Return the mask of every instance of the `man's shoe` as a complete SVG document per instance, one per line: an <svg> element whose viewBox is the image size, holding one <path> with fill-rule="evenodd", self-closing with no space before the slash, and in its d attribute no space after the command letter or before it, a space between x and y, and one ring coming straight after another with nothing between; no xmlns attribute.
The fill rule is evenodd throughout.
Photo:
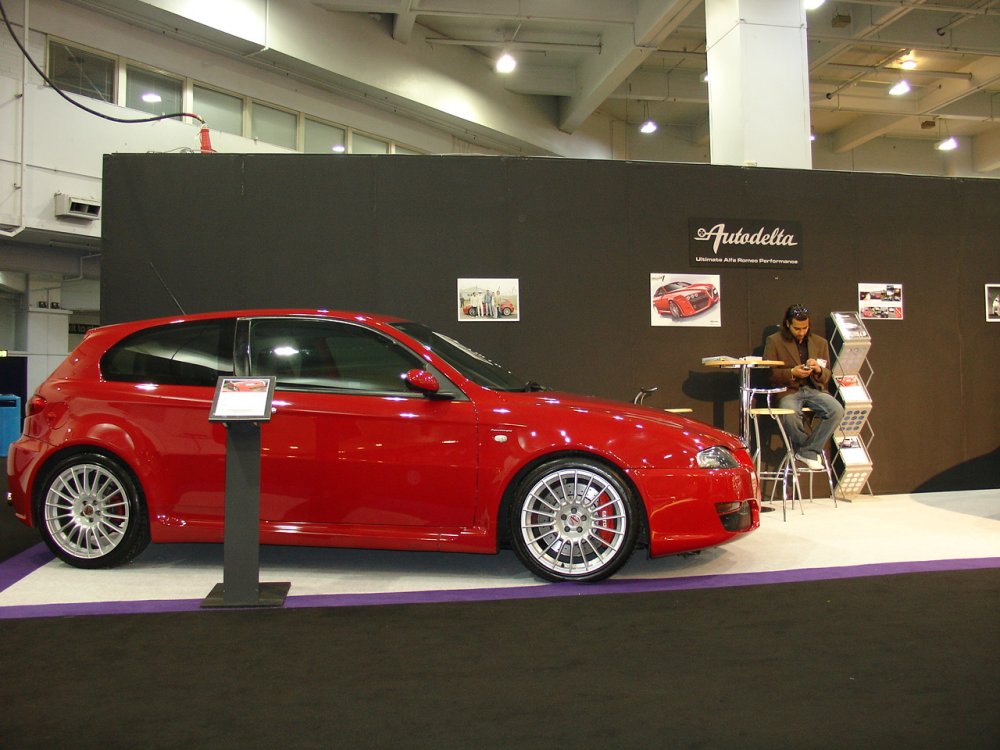
<svg viewBox="0 0 1000 750"><path fill-rule="evenodd" d="M795 453L795 459L803 463L810 469L820 471L824 469L824 466L818 457L814 458L808 458L799 453Z"/></svg>

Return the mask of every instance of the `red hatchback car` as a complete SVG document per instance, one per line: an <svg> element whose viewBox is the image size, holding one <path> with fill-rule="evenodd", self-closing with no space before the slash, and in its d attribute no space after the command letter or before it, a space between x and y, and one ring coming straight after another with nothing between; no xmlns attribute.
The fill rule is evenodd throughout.
<svg viewBox="0 0 1000 750"><path fill-rule="evenodd" d="M700 283L694 284L682 281L676 281L660 287L656 290L653 296L653 304L658 313L662 316L669 315L675 319L691 316L708 309L719 301L719 291L714 285L707 283Z"/></svg>
<svg viewBox="0 0 1000 750"><path fill-rule="evenodd" d="M493 553L508 544L533 573L548 580L597 581L617 571L639 544L655 557L719 545L759 526L759 487L751 459L735 437L700 423L656 410L549 391L518 378L455 341L420 324L384 316L314 310L265 310L206 314L111 325L92 330L29 400L23 435L12 444L8 458L10 498L20 521L38 528L51 550L67 563L84 568L110 567L131 560L150 542L219 542L223 540L226 426L208 419L219 376L277 377L271 420L262 425L260 541L273 544Z"/></svg>

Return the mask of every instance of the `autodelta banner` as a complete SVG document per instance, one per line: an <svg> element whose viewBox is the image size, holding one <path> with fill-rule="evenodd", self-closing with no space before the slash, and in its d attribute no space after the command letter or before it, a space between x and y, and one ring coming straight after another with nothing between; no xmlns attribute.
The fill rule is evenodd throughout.
<svg viewBox="0 0 1000 750"><path fill-rule="evenodd" d="M748 267L797 269L801 268L802 254L801 223L793 221L738 219L697 218L689 220L689 246L690 262L692 266L713 267Z"/></svg>

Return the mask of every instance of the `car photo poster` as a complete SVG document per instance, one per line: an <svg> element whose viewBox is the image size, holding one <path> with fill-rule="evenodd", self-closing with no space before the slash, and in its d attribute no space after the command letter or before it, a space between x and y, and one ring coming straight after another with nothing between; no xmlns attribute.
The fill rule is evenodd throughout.
<svg viewBox="0 0 1000 750"><path fill-rule="evenodd" d="M859 313L864 320L902 320L904 316L903 291L901 284L874 283L858 283Z"/></svg>
<svg viewBox="0 0 1000 750"><path fill-rule="evenodd" d="M1000 284L985 284L986 318L986 322L1000 322Z"/></svg>
<svg viewBox="0 0 1000 750"><path fill-rule="evenodd" d="M520 318L519 280L506 278L474 278L457 280L457 300L458 322L480 322L484 321L503 322L517 322Z"/></svg>
<svg viewBox="0 0 1000 750"><path fill-rule="evenodd" d="M650 273L650 292L651 326L716 327L721 327L720 279L718 275Z"/></svg>

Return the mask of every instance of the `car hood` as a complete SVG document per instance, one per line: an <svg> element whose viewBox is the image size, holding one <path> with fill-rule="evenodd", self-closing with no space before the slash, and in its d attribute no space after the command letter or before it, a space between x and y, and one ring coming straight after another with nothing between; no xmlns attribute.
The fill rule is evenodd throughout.
<svg viewBox="0 0 1000 750"><path fill-rule="evenodd" d="M482 417L492 426L504 424L514 427L532 425L531 433L540 444L545 443L548 448L580 449L600 453L624 466L665 468L690 466L696 454L706 448L721 445L734 452L743 451L743 446L737 437L701 422L661 410L593 397L555 391L541 391L524 393L497 393L499 403L492 404L498 413L489 415L490 407Z"/></svg>
<svg viewBox="0 0 1000 750"><path fill-rule="evenodd" d="M703 446L722 445L732 450L743 450L743 445L736 436L701 422L676 414L648 407L558 391L542 391L537 393L512 394L537 401L539 406L545 406L576 414L586 414L610 420L624 421L656 430L667 430L686 437L693 442Z"/></svg>

